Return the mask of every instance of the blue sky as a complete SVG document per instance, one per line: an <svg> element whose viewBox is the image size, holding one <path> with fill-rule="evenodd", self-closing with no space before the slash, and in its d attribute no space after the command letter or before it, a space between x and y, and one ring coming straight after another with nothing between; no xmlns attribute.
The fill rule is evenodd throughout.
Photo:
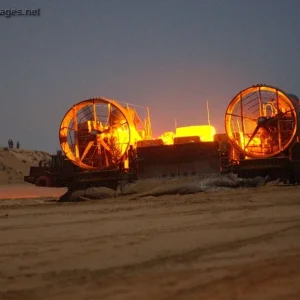
<svg viewBox="0 0 300 300"><path fill-rule="evenodd" d="M150 107L154 134L173 129L175 117L179 125L206 124L206 101L209 101L212 125L220 132L224 132L224 115L228 104L239 91L253 84L262 83L278 86L287 92L300 96L299 71L300 35L299 0L161 0L34 1L5 1L1 0L0 9L41 9L40 17L0 17L0 36L1 40L0 55L0 145L6 145L8 138L19 141L24 148L45 150L53 152L59 149L58 130L62 118L72 104L93 96L103 96Z"/></svg>

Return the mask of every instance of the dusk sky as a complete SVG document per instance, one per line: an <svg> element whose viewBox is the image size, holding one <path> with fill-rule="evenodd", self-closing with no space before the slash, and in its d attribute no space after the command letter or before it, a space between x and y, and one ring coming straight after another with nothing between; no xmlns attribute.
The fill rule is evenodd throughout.
<svg viewBox="0 0 300 300"><path fill-rule="evenodd" d="M300 96L300 0L156 0L40 1L0 1L0 9L40 9L40 17L13 16L9 18L0 17L0 35L1 39L0 56L0 101L1 105L0 128L0 146L6 146L8 138L19 140L23 148L43 150L54 152L59 149L58 131L62 117L73 104L93 96L102 96L149 107L155 135L174 129L174 117L179 126L207 124L206 101L210 104L211 121L219 133L224 132L224 116L228 104L239 91L253 84L262 83L278 86L285 91Z"/></svg>

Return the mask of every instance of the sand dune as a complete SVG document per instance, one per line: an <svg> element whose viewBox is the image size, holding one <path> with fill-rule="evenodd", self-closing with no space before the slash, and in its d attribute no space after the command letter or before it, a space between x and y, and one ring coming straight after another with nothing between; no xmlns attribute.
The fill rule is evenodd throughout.
<svg viewBox="0 0 300 300"><path fill-rule="evenodd" d="M7 184L17 184L24 183L23 178L24 175L28 175L30 166L38 166L39 161L44 160L46 161L50 159L50 154L42 151L36 151L20 149L11 149L0 147L0 185Z"/></svg>

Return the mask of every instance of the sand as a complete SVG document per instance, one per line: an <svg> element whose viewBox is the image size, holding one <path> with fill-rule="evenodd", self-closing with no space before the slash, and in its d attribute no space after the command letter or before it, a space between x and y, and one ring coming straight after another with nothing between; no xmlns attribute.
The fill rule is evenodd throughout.
<svg viewBox="0 0 300 300"><path fill-rule="evenodd" d="M0 299L44 300L73 299L158 299L250 299L262 300L275 299L300 299L300 197L300 187L265 186L260 188L237 189L222 191L202 192L191 195L168 195L156 197L147 194L140 198L136 194L114 199L73 203L58 203L50 199L0 200Z"/></svg>
<svg viewBox="0 0 300 300"><path fill-rule="evenodd" d="M124 195L117 198L68 203L60 203L56 200L65 192L65 188L43 188L24 183L23 176L28 174L30 165L38 165L39 160L49 160L49 154L43 152L0 148L0 299L20 300L101 299L229 299L300 299L300 218L300 187L268 185L263 187L260 180L248 182L248 186L260 186L260 188L237 188L246 185L233 176L210 175L199 178L192 178L164 180L154 179L140 181L124 187ZM92 194L97 195L98 191L93 190Z"/></svg>
<svg viewBox="0 0 300 300"><path fill-rule="evenodd" d="M26 184L8 184L6 185L0 185L0 201L6 199L13 199L11 200L20 199L37 199L42 198L42 200L49 199L56 199L58 198L68 190L65 188L56 188L38 187L34 186L36 185Z"/></svg>
<svg viewBox="0 0 300 300"><path fill-rule="evenodd" d="M29 174L30 166L38 166L39 161L49 161L50 157L50 154L42 151L36 151L20 149L11 149L0 147L0 185L7 184L26 184L23 180L24 176Z"/></svg>

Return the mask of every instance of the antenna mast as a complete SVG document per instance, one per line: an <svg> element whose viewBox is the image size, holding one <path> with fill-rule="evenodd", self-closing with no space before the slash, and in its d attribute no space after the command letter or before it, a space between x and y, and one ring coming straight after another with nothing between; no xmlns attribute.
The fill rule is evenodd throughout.
<svg viewBox="0 0 300 300"><path fill-rule="evenodd" d="M207 111L208 123L209 127L211 125L210 122L210 116L209 109L208 100L207 103Z"/></svg>

